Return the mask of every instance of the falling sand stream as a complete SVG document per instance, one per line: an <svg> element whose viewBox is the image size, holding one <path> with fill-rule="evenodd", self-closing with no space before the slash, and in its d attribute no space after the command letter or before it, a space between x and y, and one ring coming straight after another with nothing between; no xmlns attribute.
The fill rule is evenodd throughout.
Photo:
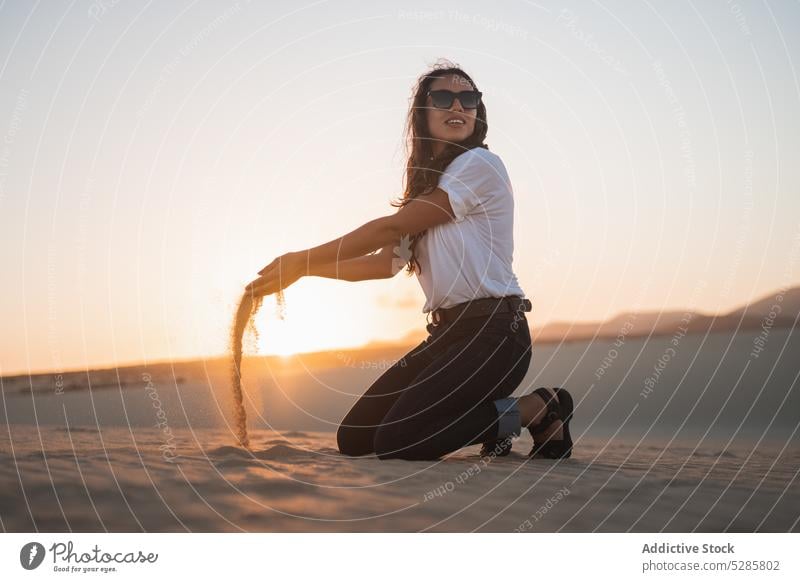
<svg viewBox="0 0 800 582"><path fill-rule="evenodd" d="M254 296L252 292L246 291L241 298L234 320L231 332L231 347L232 357L231 382L233 391L234 411L234 421L237 439L240 446L249 448L249 439L247 431L247 418L244 406L241 373L241 364L243 352L243 341L248 328L252 333L257 343L258 333L255 327L255 316L263 301L263 296ZM276 294L279 310L280 318L283 319L283 311L284 301L283 292L281 291Z"/></svg>

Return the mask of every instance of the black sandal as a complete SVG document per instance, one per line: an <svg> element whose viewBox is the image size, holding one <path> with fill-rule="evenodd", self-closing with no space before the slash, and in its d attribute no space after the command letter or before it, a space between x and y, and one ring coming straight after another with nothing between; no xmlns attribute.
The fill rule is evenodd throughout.
<svg viewBox="0 0 800 582"><path fill-rule="evenodd" d="M571 456L573 444L569 429L569 423L572 419L574 406L572 397L567 390L560 388L553 388L555 394L551 394L546 388L539 388L533 392L542 398L546 405L546 412L542 420L534 427L527 427L534 439L534 445L528 456L534 458L547 458L552 459L567 458ZM537 436L541 436L545 431L555 420L562 420L563 439L557 440L549 439L541 443L536 443Z"/></svg>

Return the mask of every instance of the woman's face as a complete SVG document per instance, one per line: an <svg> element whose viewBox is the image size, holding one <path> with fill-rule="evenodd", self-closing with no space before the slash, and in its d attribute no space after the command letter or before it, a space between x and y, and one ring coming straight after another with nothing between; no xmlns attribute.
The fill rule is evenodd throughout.
<svg viewBox="0 0 800 582"><path fill-rule="evenodd" d="M426 101L426 118L430 136L433 140L434 153L438 154L448 143L458 143L468 138L474 132L477 109L464 109L459 99L454 99L450 109L438 109L433 107L432 98L428 95ZM475 89L469 81L458 75L453 74L435 79L428 90L449 90L456 93Z"/></svg>

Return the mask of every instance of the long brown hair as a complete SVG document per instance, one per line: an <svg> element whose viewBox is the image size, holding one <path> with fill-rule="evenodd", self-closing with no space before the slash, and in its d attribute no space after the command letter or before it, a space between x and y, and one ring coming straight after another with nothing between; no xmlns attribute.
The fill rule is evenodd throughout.
<svg viewBox="0 0 800 582"><path fill-rule="evenodd" d="M431 137L426 118L426 101L429 88L435 79L454 74L463 78L470 82L475 90L479 90L470 76L454 63L439 60L431 69L420 76L417 81L412 96L405 129L407 162L405 171L404 192L402 199L390 204L396 207L402 207L416 197L428 195L436 188L440 176L448 165L459 155L470 149L477 147L489 148L484 142L488 130L486 109L482 99L478 106L473 133L466 139L457 143L448 142L439 156L433 156L433 144L436 140ZM409 248L411 255L406 267L408 275L422 272L416 256L416 245L428 230L412 235Z"/></svg>

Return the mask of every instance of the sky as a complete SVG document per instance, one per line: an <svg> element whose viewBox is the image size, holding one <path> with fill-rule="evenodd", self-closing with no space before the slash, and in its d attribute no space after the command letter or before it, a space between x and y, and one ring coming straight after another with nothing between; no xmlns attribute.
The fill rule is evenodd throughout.
<svg viewBox="0 0 800 582"><path fill-rule="evenodd" d="M483 92L490 126L486 144L506 163L515 195L514 270L533 307L531 323L602 320L632 310L697 310L718 314L800 280L800 89L797 68L800 52L800 5L796 2L432 2L375 3L365 2L145 2L100 0L53 3L18 1L0 2L0 212L2 280L0 374L56 371L218 355L227 350L231 320L242 288L274 257L330 241L375 218L395 212L389 202L401 196L404 159L403 126L414 80L440 57L461 64ZM267 298L258 319L260 354L278 354L352 347L424 330L423 295L416 278L400 274L391 279L353 283L306 277L287 289L285 318L281 320L273 297Z"/></svg>

